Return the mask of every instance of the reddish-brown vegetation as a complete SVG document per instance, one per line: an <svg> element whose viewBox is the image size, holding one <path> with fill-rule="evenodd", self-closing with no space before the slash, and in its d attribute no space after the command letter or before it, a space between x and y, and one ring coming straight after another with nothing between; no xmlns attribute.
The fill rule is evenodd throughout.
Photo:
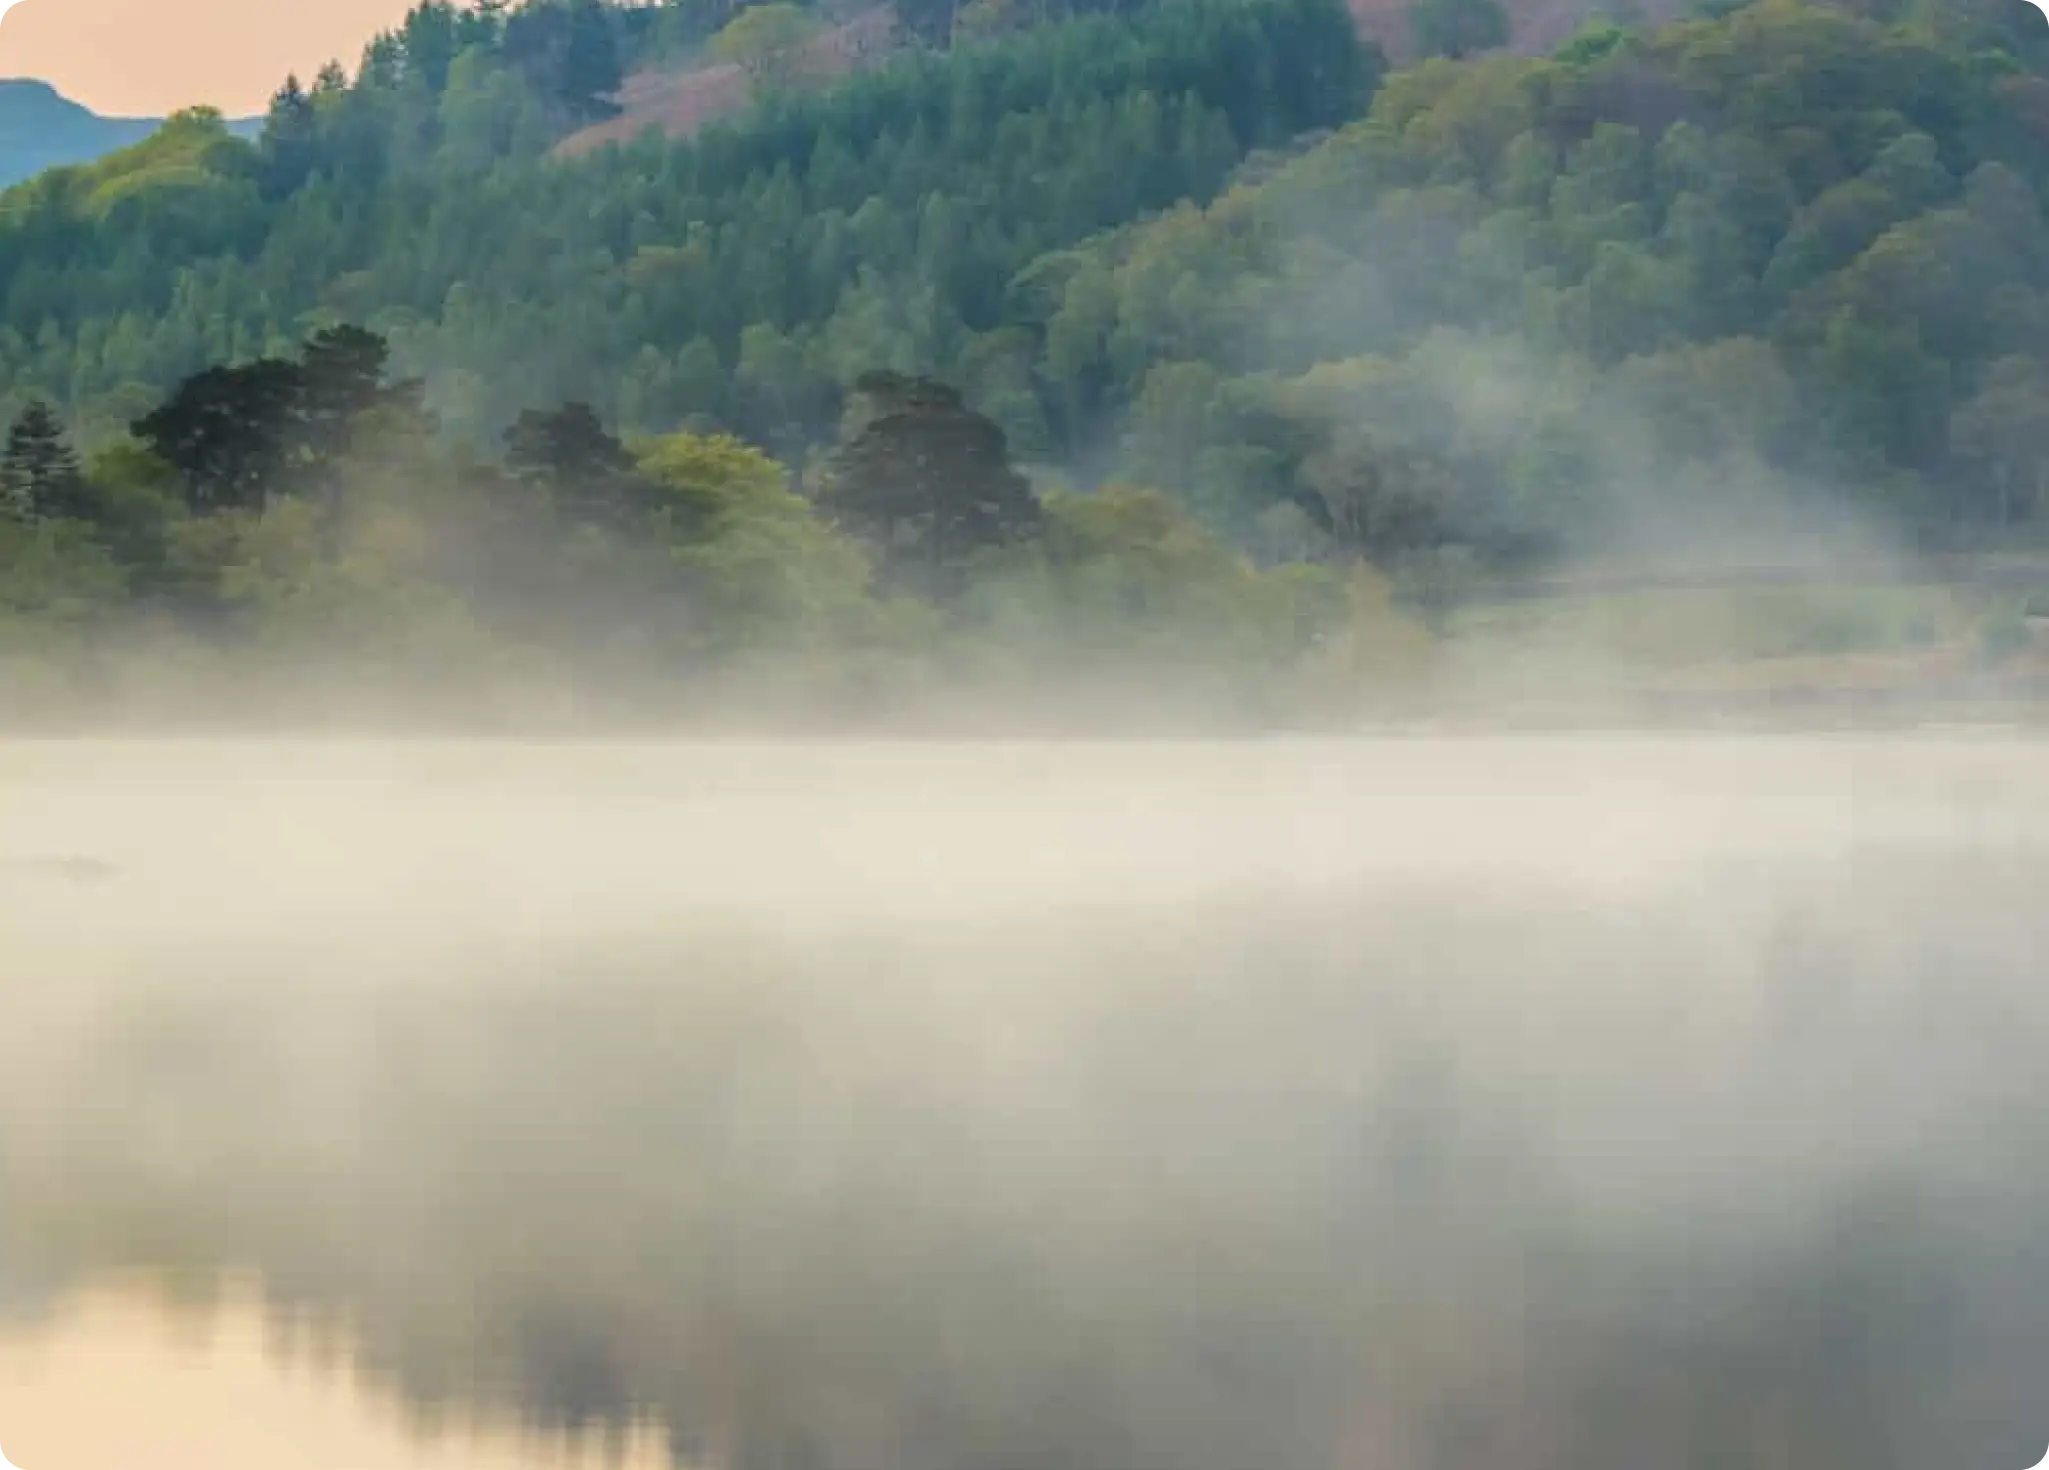
<svg viewBox="0 0 2049 1470"><path fill-rule="evenodd" d="M619 97L624 110L619 117L576 132L557 146L563 156L585 153L609 143L630 141L652 127L673 139L687 136L709 121L745 106L750 90L747 77L736 64L699 64L676 69L639 72L629 78ZM810 48L808 71L819 78L841 75L888 53L890 42L890 11L882 5L821 34ZM1510 49L1522 54L1539 54L1557 47L1591 14L1602 8L1602 0L1504 0L1514 31ZM1409 0L1346 0L1362 36L1377 43L1397 63L1414 59L1405 16ZM1684 0L1645 0L1638 7L1653 21L1669 20L1683 12Z"/></svg>
<svg viewBox="0 0 2049 1470"><path fill-rule="evenodd" d="M666 71L643 71L630 76L618 98L624 110L618 117L579 131L563 141L557 151L565 156L585 153L609 143L630 141L653 127L672 139L687 136L710 120L735 112L748 102L751 83L740 67L731 63L718 63ZM822 78L842 75L888 51L891 12L879 6L819 35L807 49L807 74Z"/></svg>

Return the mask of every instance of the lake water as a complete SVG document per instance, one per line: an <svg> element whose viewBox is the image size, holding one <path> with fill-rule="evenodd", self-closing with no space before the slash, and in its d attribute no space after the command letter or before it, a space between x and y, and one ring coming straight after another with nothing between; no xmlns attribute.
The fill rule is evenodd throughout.
<svg viewBox="0 0 2049 1470"><path fill-rule="evenodd" d="M1511 1465L2008 1463L2040 1458L2040 1364L2048 1358L2048 1091L2049 747L1999 735L965 744L24 743L0 745L0 1448L29 1470L157 1462L221 1467L704 1463L741 1470L989 1470Z"/></svg>
<svg viewBox="0 0 2049 1470"><path fill-rule="evenodd" d="M246 1283L203 1305L182 1302L147 1280L98 1285L69 1296L47 1316L0 1331L0 1423L9 1459L25 1467L62 1466L70 1470L126 1470L137 1465L263 1466L275 1470L523 1470L609 1466L626 1470L668 1466L667 1442L652 1425L629 1426L614 1436L536 1435L512 1417L461 1413L428 1417L356 1374L346 1334L278 1321L264 1311L260 1290Z"/></svg>

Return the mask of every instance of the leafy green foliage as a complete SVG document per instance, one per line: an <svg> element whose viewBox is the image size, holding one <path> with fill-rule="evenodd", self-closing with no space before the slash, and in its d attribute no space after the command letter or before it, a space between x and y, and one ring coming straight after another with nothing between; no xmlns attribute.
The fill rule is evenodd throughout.
<svg viewBox="0 0 2049 1470"><path fill-rule="evenodd" d="M1508 17L1497 0L1412 0L1407 13L1414 44L1420 54L1455 59L1506 45L1511 35Z"/></svg>
<svg viewBox="0 0 2049 1470"><path fill-rule="evenodd" d="M1070 445L1119 441L1129 468L1176 489L1243 536L1273 503L1302 506L1333 546L1391 562L1458 544L1489 560L1602 544L1648 522L1743 521L1765 502L1878 516L1938 542L1963 543L2023 525L2046 467L2031 426L2049 262L2042 203L2049 124L2031 42L1916 15L1886 21L1796 0L1760 0L1729 15L1644 33L1592 26L1553 57L1432 60L1388 80L1367 119L1213 204L1142 223L1032 266L1041 356Z"/></svg>
<svg viewBox="0 0 2049 1470"><path fill-rule="evenodd" d="M667 698L665 691L823 702L915 693L924 681L956 683L963 665L1010 681L1057 683L1075 671L1070 648L1089 643L1103 675L1182 672L1227 705L1250 689L1303 677L1325 631L1353 620L1331 583L1255 569L1164 495L1056 495L1051 516L1007 456L1003 431L943 383L882 372L865 376L816 501L799 492L776 459L730 435L681 432L622 441L586 402L522 411L493 459L437 437L414 380L390 380L382 338L352 326L319 331L293 356L201 370L81 471L48 407L25 410L0 461L13 510L0 525L0 640L64 629L74 672L148 631L151 669L222 660L236 670L352 670L360 680L406 679L409 707L460 699L471 682L562 688L579 698Z"/></svg>
<svg viewBox="0 0 2049 1470"><path fill-rule="evenodd" d="M0 194L0 413L55 403L92 457L77 513L19 517L81 526L130 599L247 629L355 598L391 599L439 626L589 664L632 654L687 663L778 640L814 649L931 647L1022 596L1165 605L1138 570L1152 556L1232 592L1233 641L1270 594L1280 626L1313 627L1306 588L1347 586L1362 562L1440 624L1476 575L1719 525L1766 535L1774 517L1877 520L1952 547L2035 533L2049 485L2049 35L1987 0L1935 8L1761 0L1652 31L1620 19L1590 22L1551 56L1441 55L1387 78L1332 0L1157 0L1124 9L916 13L930 44L831 88L767 89L751 112L695 136L553 157L637 60L781 25L776 8L700 3L629 12L578 0L467 10L433 2L370 47L359 72L284 87L253 144L195 112L130 151ZM1448 54L1489 46L1493 24L1451 7ZM73 531L16 546L42 587ZM1064 469L1081 499L1034 497L1012 455L1039 480ZM1072 551L1118 526L1144 529L1142 550ZM1176 515L1135 491L1091 499L1098 482L1156 486Z"/></svg>
<svg viewBox="0 0 2049 1470"><path fill-rule="evenodd" d="M0 203L0 392L63 401L81 420L104 417L101 403L160 391L208 364L280 355L310 327L344 317L384 331L408 367L427 375L450 431L484 443L526 404L581 398L635 430L662 430L700 414L783 448L829 435L843 385L874 364L996 382L1015 371L999 342L1012 314L1009 283L1032 259L1185 197L1208 198L1247 151L1356 114L1374 74L1336 0L1172 0L1128 20L1091 16L948 57L911 56L822 95L777 96L746 119L673 146L649 141L569 164L546 156L609 78L560 76L590 15L609 19L616 53L632 53L625 12L546 2L503 14L425 10L370 48L359 76L281 91L262 140L251 146L196 118L96 170L56 171Z"/></svg>
<svg viewBox="0 0 2049 1470"><path fill-rule="evenodd" d="M0 513L31 522L80 518L89 508L89 488L61 423L49 405L36 399L25 408L7 432L4 451L0 451Z"/></svg>
<svg viewBox="0 0 2049 1470"><path fill-rule="evenodd" d="M160 460L178 472L192 507L260 506L268 496L328 477L364 423L381 414L413 421L416 428L427 428L419 381L385 382L388 347L382 337L345 325L315 334L297 362L268 357L238 366L209 368L184 381L169 399L133 425L135 436Z"/></svg>
<svg viewBox="0 0 2049 1470"><path fill-rule="evenodd" d="M612 99L624 81L619 42L611 15L600 0L567 0L563 3L525 6L510 13L503 30L503 55L545 93L559 100L574 119L585 120L614 116L620 108ZM455 47L451 26L434 27L433 44L423 67L430 87L436 74L445 79ZM418 45L412 34L422 17L436 13L430 9L417 12L408 27L405 53L408 61L419 66Z"/></svg>
<svg viewBox="0 0 2049 1470"><path fill-rule="evenodd" d="M625 523L650 506L651 493L639 474L634 455L605 428L596 411L584 402L573 402L551 411L524 410L506 432L507 467L516 478L539 488L574 519L597 523Z"/></svg>
<svg viewBox="0 0 2049 1470"><path fill-rule="evenodd" d="M978 551L1017 539L1035 529L1039 510L1027 480L1009 464L1004 433L994 422L966 407L956 389L930 380L877 372L863 377L856 386L867 407L863 421L833 456L828 504L839 520L878 547L886 568L932 593L957 592L968 560Z"/></svg>
<svg viewBox="0 0 2049 1470"><path fill-rule="evenodd" d="M775 3L753 5L743 10L713 38L713 53L747 71L760 88L788 85L800 72L804 48L813 40L819 29L817 21L801 6L782 0Z"/></svg>

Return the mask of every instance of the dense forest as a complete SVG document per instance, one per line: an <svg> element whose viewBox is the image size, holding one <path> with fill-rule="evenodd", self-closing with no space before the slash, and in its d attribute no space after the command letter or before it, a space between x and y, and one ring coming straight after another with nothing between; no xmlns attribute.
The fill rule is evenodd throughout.
<svg viewBox="0 0 2049 1470"><path fill-rule="evenodd" d="M194 111L135 148L0 194L0 410L9 415L5 603L43 628L146 615L218 639L299 612L326 633L461 625L482 647L547 647L579 664L626 643L679 668L805 633L843 671L850 637L891 653L1025 622L1064 659L1111 624L1273 669L1342 641L1378 571L1427 590L1444 566L1524 568L1668 534L1836 516L1951 548L2025 539L2049 485L2049 24L2021 0L1722 1L1658 29L1597 17L1552 56L1510 56L1493 0L1417 0L1409 16L1426 61L1393 73L1335 0L1187 0L1016 13L902 0L895 59L829 84L775 58L817 18L787 8L553 0L465 9L430 0L345 71L282 87L255 142ZM754 104L680 142L656 135L571 158L557 144L611 111L628 72L702 54L748 58Z"/></svg>

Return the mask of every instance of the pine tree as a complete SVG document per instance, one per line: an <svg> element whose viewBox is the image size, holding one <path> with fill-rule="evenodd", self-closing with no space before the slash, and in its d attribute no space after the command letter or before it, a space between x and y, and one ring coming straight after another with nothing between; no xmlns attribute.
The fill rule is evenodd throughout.
<svg viewBox="0 0 2049 1470"><path fill-rule="evenodd" d="M271 99L259 147L260 173L267 196L273 200L285 198L302 185L317 166L319 154L319 126L315 108L294 73Z"/></svg>
<svg viewBox="0 0 2049 1470"><path fill-rule="evenodd" d="M131 426L135 436L180 473L189 505L196 511L238 507L260 508L284 488L293 448L294 417L302 394L302 369L298 363L268 358L233 367L211 367L185 380L163 404Z"/></svg>
<svg viewBox="0 0 2049 1470"><path fill-rule="evenodd" d="M89 487L60 422L48 403L34 399L15 420L8 433L4 453L0 453L0 504L15 517L34 521L81 518L89 512Z"/></svg>
<svg viewBox="0 0 2049 1470"><path fill-rule="evenodd" d="M842 523L877 546L887 572L939 598L958 590L964 578L966 559L977 550L1011 541L1037 528L1041 511L1027 480L1010 465L1004 433L991 419L967 407L957 389L930 379L880 372L865 375L855 386L872 411L833 456L830 505Z"/></svg>
<svg viewBox="0 0 2049 1470"><path fill-rule="evenodd" d="M515 478L545 489L560 509L574 519L600 524L624 525L651 503L649 488L637 471L635 456L610 432L591 405L577 400L548 411L523 410L505 433L506 464Z"/></svg>
<svg viewBox="0 0 2049 1470"><path fill-rule="evenodd" d="M301 353L297 414L301 453L318 469L346 455L351 433L366 416L387 409L417 421L425 419L424 384L418 379L387 381L390 347L384 336L346 324L320 331L307 341Z"/></svg>

